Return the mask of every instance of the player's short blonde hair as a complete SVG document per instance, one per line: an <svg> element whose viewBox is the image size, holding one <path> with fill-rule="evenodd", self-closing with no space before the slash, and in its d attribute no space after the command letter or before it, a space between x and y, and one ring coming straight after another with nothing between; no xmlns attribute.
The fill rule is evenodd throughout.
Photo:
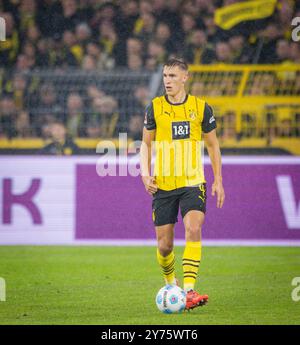
<svg viewBox="0 0 300 345"><path fill-rule="evenodd" d="M185 71L188 71L188 66L186 62L182 59L178 58L172 58L168 60L164 63L164 66L170 67L174 67L177 66L181 69Z"/></svg>

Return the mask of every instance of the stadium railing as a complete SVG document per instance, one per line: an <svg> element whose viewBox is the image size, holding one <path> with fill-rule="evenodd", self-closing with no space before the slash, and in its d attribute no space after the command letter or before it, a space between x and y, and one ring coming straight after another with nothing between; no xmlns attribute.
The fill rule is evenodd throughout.
<svg viewBox="0 0 300 345"><path fill-rule="evenodd" d="M295 154L300 154L300 65L285 64L275 65L221 65L190 66L189 92L201 96L213 107L218 120L221 143L223 147L239 146L244 147L279 147Z"/></svg>
<svg viewBox="0 0 300 345"><path fill-rule="evenodd" d="M218 134L222 148L241 148L254 149L275 148L294 154L300 155L300 65L285 64L277 65L221 65L191 65L188 91L203 98L213 107L218 125ZM118 105L117 111L119 116L113 136L122 131L127 132L131 116L138 113L143 118L143 101L139 103L136 97L135 92L138 87L147 87L149 99L163 92L161 71L156 73L144 72L134 72L126 70L117 70L106 72L86 72L79 70L42 70L29 72L21 75L26 81L26 95L23 106L30 114L35 114L33 118L42 117L44 111L46 114L50 110L42 107L40 100L42 90L47 93L47 87L54 87L56 98L56 105L60 105L60 111L64 113L64 120L67 106L67 97L72 93L79 94L82 98L87 121L93 115L93 111L88 88L94 87L115 99ZM32 136L21 137L15 136L8 138L0 135L0 153L25 150L33 151L39 149L45 145L45 139L41 137L36 128L32 128ZM2 71L0 73L0 102L6 93L11 93L17 102L21 102L18 93L14 93L15 76L21 74L11 71ZM80 133L75 136L75 142L83 149L94 152L97 144L102 138L88 138ZM37 126L33 120L32 127Z"/></svg>

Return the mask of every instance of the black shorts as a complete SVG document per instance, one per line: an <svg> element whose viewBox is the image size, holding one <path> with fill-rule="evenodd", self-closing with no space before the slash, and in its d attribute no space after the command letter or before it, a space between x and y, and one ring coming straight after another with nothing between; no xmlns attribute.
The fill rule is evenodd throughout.
<svg viewBox="0 0 300 345"><path fill-rule="evenodd" d="M169 224L174 224L178 221L177 216L178 216L179 206L181 211L182 219L188 211L193 210L197 210L202 211L204 214L206 210L206 183L201 184L196 186L190 187L184 187L169 191L159 190L153 195L152 208L152 212L154 224L158 226Z"/></svg>

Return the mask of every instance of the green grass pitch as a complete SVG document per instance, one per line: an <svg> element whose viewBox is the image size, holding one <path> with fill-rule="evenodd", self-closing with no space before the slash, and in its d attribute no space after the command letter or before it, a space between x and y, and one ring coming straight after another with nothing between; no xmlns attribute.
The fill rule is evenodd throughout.
<svg viewBox="0 0 300 345"><path fill-rule="evenodd" d="M156 292L164 285L160 270L156 260L156 247L79 247L59 246L55 247L43 246L1 246L0 251L0 276L6 280L6 302L0 302L0 324L58 324L139 325L160 325L167 324L171 325L232 324L300 324L300 302L294 302L291 297L293 287L291 283L294 277L300 276L300 247L204 247L197 289L210 296L209 305L195 309L189 313L166 315L159 312L155 304ZM183 247L176 247L175 252L177 259L176 268L178 278L182 281L181 257L183 252Z"/></svg>

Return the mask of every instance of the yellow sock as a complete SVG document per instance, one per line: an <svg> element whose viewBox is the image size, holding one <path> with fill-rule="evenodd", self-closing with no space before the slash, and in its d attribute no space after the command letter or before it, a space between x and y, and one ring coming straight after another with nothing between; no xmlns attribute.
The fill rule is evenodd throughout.
<svg viewBox="0 0 300 345"><path fill-rule="evenodd" d="M167 285L168 284L176 284L175 275L175 255L173 251L165 257L161 255L158 249L157 250L157 258L160 265L162 269L164 278Z"/></svg>
<svg viewBox="0 0 300 345"><path fill-rule="evenodd" d="M202 246L201 241L197 242L186 242L185 250L184 251L182 263L183 267L184 279L184 290L187 291L194 289L195 284L198 272L201 256Z"/></svg>

